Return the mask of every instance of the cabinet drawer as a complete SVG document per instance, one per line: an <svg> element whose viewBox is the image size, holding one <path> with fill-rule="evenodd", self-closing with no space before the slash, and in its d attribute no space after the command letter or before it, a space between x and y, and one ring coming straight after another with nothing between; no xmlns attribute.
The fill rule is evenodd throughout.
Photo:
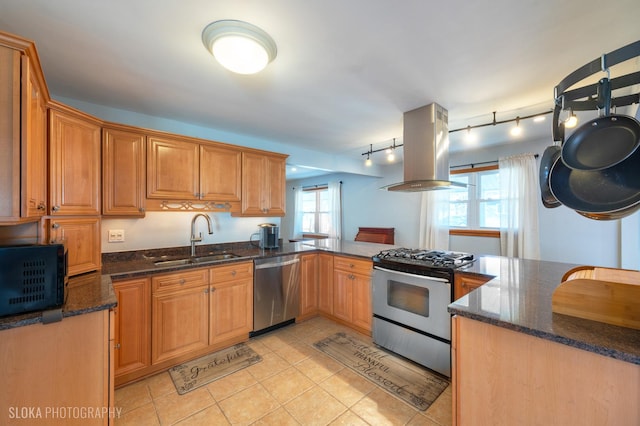
<svg viewBox="0 0 640 426"><path fill-rule="evenodd" d="M253 277L253 262L244 262L240 263L236 263L229 265L216 267L210 269L210 283L214 284L227 281L242 279L249 279Z"/></svg>
<svg viewBox="0 0 640 426"><path fill-rule="evenodd" d="M205 285L209 283L208 269L199 269L195 270L189 270L168 274L160 275L152 277L152 286L153 292L160 292L190 288Z"/></svg>
<svg viewBox="0 0 640 426"><path fill-rule="evenodd" d="M353 259L355 258L335 256L334 259L334 269L337 269L350 272L367 275L371 275L372 271L372 261L361 260Z"/></svg>

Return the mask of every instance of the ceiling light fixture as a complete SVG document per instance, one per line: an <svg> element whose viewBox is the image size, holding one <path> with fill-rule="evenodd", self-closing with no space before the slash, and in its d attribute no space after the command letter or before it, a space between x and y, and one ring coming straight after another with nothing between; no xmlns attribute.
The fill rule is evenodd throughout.
<svg viewBox="0 0 640 426"><path fill-rule="evenodd" d="M522 129L519 125L520 118L518 116L516 119L516 124L515 126L511 128L510 133L513 136L520 136L522 133Z"/></svg>
<svg viewBox="0 0 640 426"><path fill-rule="evenodd" d="M564 124L565 126L565 128L572 128L577 126L578 121L577 117L571 108L569 117L566 119Z"/></svg>
<svg viewBox="0 0 640 426"><path fill-rule="evenodd" d="M233 72L241 74L253 74L262 70L276 57L277 49L275 42L265 31L249 23L236 20L221 20L208 24L202 32L202 40L205 46L222 66Z"/></svg>

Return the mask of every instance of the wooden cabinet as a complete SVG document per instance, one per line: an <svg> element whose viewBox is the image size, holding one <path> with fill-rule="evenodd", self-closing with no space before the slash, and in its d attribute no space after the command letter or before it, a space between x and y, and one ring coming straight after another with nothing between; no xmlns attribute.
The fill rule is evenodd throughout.
<svg viewBox="0 0 640 426"><path fill-rule="evenodd" d="M100 215L101 147L101 123L94 118L75 110L63 106L59 104L55 104L54 108L50 109L49 135L50 151L49 159L50 171L50 215Z"/></svg>
<svg viewBox="0 0 640 426"><path fill-rule="evenodd" d="M465 295L489 281L495 277L479 274L475 274L460 272L456 272L454 276L454 301Z"/></svg>
<svg viewBox="0 0 640 426"><path fill-rule="evenodd" d="M318 254L315 253L311 254L305 254L300 256L301 260L301 289L300 293L301 297L300 306L300 312L299 319L305 319L316 315L318 311Z"/></svg>
<svg viewBox="0 0 640 426"><path fill-rule="evenodd" d="M225 145L208 144L175 138L170 139L157 136L149 136L147 143L147 197L156 199L179 200L240 201L241 151Z"/></svg>
<svg viewBox="0 0 640 426"><path fill-rule="evenodd" d="M67 425L106 425L110 416L90 416L72 415L77 409L81 413L90 408L97 410L114 408L111 390L111 338L110 310L104 310L65 318L61 321L48 324L36 324L0 331L0 364L2 372L2 385L0 389L0 423L4 425L14 424ZM28 417L23 410L40 410L41 417ZM46 415L47 409L58 410L58 417L53 417L53 410ZM61 416L66 410L66 417Z"/></svg>
<svg viewBox="0 0 640 426"><path fill-rule="evenodd" d="M333 315L333 299L334 257L332 254L320 253L318 255L318 308L320 312L330 315Z"/></svg>
<svg viewBox="0 0 640 426"><path fill-rule="evenodd" d="M119 304L114 309L114 324L115 362L114 366L116 379L122 376L150 366L151 344L151 281L149 277L131 280L114 282L113 287Z"/></svg>
<svg viewBox="0 0 640 426"><path fill-rule="evenodd" d="M59 243L63 242L66 246L68 251L68 272L70 276L97 270L101 268L101 244L100 240L101 222L100 217L94 217L90 216L82 217L51 217L44 221L46 225L50 243Z"/></svg>
<svg viewBox="0 0 640 426"><path fill-rule="evenodd" d="M285 166L286 156L249 152L242 152L242 189L241 216L285 216L285 187L286 173Z"/></svg>
<svg viewBox="0 0 640 426"><path fill-rule="evenodd" d="M102 215L110 216L145 217L145 202L146 172L145 168L146 138L144 134L132 130L113 127L104 127L102 133Z"/></svg>
<svg viewBox="0 0 640 426"><path fill-rule="evenodd" d="M46 105L48 101L48 94L34 47L17 39L13 39L0 33L0 223L17 223L37 220L46 213L47 177Z"/></svg>
<svg viewBox="0 0 640 426"><path fill-rule="evenodd" d="M333 301L333 316L358 330L367 333L371 333L372 325L371 277L372 271L372 264L370 261L360 260L348 257L338 256L334 256Z"/></svg>
<svg viewBox="0 0 640 426"><path fill-rule="evenodd" d="M209 302L209 271L205 269L196 269L177 273L165 274L152 277L152 363L156 364L178 356L190 353L208 346Z"/></svg>
<svg viewBox="0 0 640 426"><path fill-rule="evenodd" d="M216 345L222 342L237 338L247 339L253 327L253 262L242 262L210 269L210 296L209 345Z"/></svg>

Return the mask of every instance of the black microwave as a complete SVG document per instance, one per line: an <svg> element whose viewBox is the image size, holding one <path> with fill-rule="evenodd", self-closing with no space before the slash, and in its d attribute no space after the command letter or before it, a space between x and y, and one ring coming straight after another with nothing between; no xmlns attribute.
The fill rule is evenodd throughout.
<svg viewBox="0 0 640 426"><path fill-rule="evenodd" d="M67 268L68 264L66 248L64 244L29 244L31 245L0 246L0 317L44 310L54 309L62 307L66 300L68 280Z"/></svg>

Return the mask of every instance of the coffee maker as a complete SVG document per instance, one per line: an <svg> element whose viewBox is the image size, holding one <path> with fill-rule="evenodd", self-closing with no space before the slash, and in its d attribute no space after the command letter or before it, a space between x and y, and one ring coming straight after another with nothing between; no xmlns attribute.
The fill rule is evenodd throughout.
<svg viewBox="0 0 640 426"><path fill-rule="evenodd" d="M255 244L254 241L258 241L258 246L262 249L273 249L279 247L279 228L276 224L270 223L264 223L258 225L260 229L258 233L252 235L251 241ZM260 239L255 240L252 238L257 235Z"/></svg>

